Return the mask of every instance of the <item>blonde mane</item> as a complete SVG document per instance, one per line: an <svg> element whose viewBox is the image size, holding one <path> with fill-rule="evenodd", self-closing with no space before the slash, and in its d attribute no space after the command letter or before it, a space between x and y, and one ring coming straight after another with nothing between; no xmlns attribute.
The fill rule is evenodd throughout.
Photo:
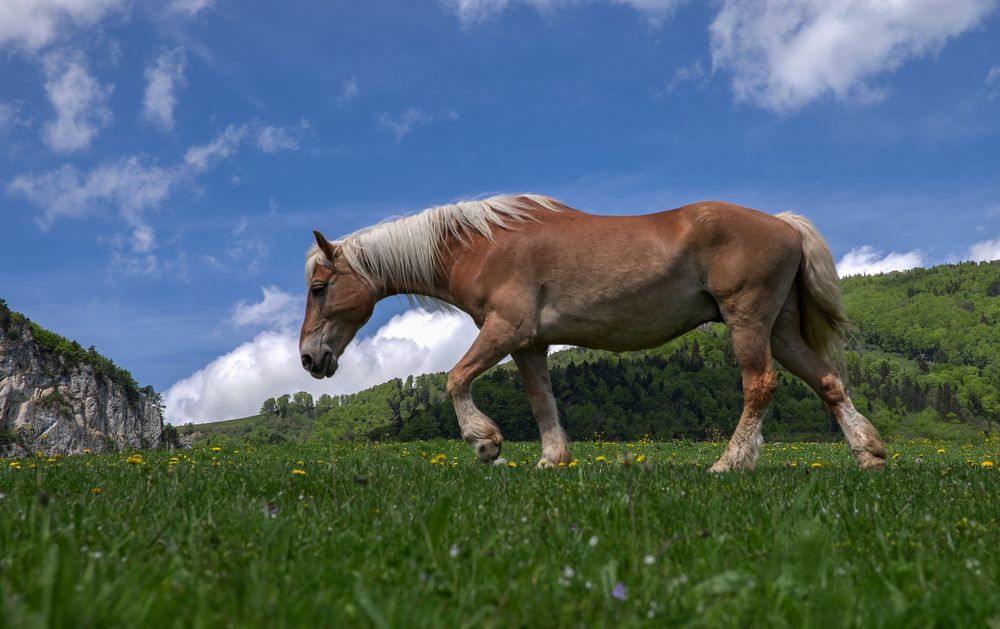
<svg viewBox="0 0 1000 629"><path fill-rule="evenodd" d="M533 220L532 212L540 208L550 211L559 211L564 205L549 197L531 194L496 196L480 200L471 200L429 208L417 214L395 219L365 228L332 242L357 274L376 290L387 283L412 287L417 291L433 289L435 271L443 253L443 245L449 235L466 244L471 236L477 234L493 241L493 228L508 229L512 223L521 223ZM306 254L305 279L309 283L316 265L324 260L324 255L317 245L313 245ZM416 294L413 298L419 305L429 308L441 308L443 304Z"/></svg>

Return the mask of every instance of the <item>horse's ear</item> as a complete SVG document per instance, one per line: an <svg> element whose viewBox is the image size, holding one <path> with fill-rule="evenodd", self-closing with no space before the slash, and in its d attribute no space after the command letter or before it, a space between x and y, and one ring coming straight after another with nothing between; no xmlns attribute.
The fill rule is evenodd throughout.
<svg viewBox="0 0 1000 629"><path fill-rule="evenodd" d="M334 245L327 240L317 229L313 231L318 246L330 263L334 262L336 251Z"/></svg>

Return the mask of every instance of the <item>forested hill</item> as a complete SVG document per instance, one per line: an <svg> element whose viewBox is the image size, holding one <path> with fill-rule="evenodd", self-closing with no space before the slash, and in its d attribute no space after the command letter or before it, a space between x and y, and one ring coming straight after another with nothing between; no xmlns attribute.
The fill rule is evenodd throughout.
<svg viewBox="0 0 1000 629"><path fill-rule="evenodd" d="M848 351L848 376L855 404L887 435L967 435L1000 429L1000 262L950 265L843 280L846 309L859 330ZM552 381L565 427L572 438L630 439L638 436L703 438L729 434L740 413L742 399L739 373L724 325L706 327L651 351L618 354L578 349L551 355ZM258 417L194 428L217 437L270 441L311 437L411 439L459 435L453 410L444 393L445 374L438 373L391 381L353 395L313 398L306 392L265 401ZM778 370L781 384L764 430L769 439L826 438L837 432L816 396L788 372ZM479 405L499 422L507 439L535 439L538 433L516 369L506 363L477 379L473 390Z"/></svg>

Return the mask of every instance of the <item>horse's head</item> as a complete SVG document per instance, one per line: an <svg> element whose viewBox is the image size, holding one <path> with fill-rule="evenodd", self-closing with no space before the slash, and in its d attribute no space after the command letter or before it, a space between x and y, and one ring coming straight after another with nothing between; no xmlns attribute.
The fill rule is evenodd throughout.
<svg viewBox="0 0 1000 629"><path fill-rule="evenodd" d="M307 268L308 291L305 316L300 334L300 350L302 365L316 379L332 376L336 371L339 357L360 328L370 318L377 300L373 289L356 274L341 254L337 245L329 241L316 230L315 235L318 248L310 257Z"/></svg>

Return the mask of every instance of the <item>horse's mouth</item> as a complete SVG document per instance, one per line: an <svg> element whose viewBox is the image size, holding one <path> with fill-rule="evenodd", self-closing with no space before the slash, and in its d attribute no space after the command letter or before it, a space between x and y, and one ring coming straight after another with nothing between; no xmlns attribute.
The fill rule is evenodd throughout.
<svg viewBox="0 0 1000 629"><path fill-rule="evenodd" d="M334 375L338 367L338 358L332 353L327 353L318 361L312 361L310 357L303 355L303 365L310 374L315 378L320 380Z"/></svg>
<svg viewBox="0 0 1000 629"><path fill-rule="evenodd" d="M335 357L331 356L331 358L324 362L326 364L310 370L310 374L315 378L320 380L326 378L331 377L336 373L338 366L338 361Z"/></svg>

